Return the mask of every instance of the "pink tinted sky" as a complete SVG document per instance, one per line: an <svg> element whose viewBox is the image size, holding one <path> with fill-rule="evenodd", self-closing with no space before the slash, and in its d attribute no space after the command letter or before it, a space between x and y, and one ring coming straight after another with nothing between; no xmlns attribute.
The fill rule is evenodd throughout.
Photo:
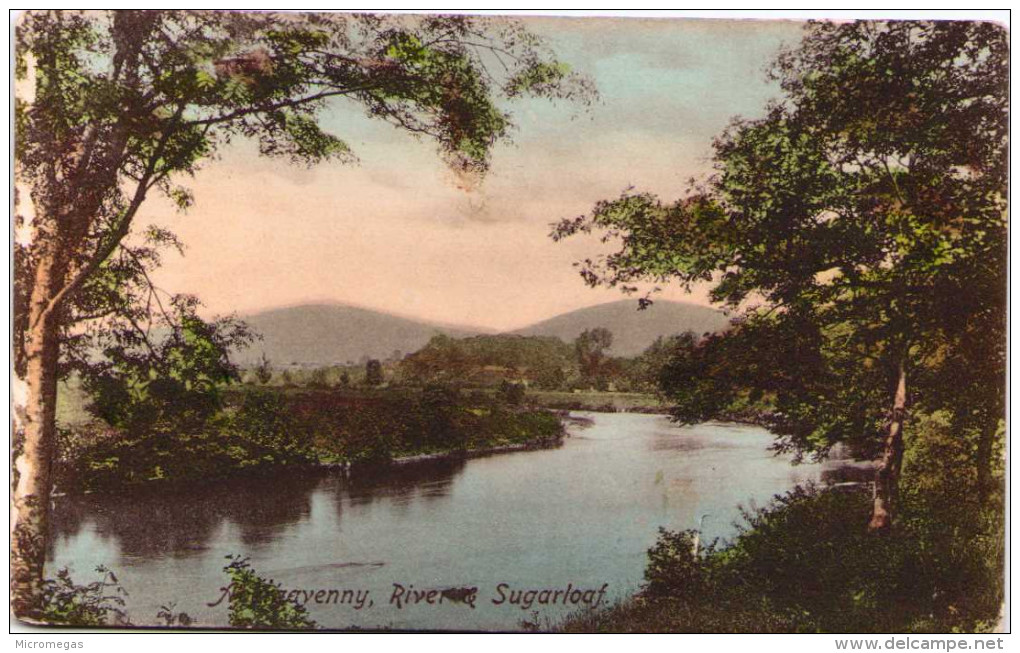
<svg viewBox="0 0 1020 653"><path fill-rule="evenodd" d="M552 243L549 223L585 212L598 200L613 197L630 186L676 198L688 178L708 172L711 141L734 115L757 116L777 89L765 81L764 66L783 44L796 43L801 28L795 23L775 21L540 19L530 23L568 63L595 80L603 99L589 111L530 100L511 105L519 127L512 144L497 147L490 173L479 187L465 191L436 156L432 146L365 118L359 108L337 103L324 116L325 127L351 144L360 161L357 165L325 164L309 169L257 157L253 145L235 143L191 181L196 203L186 214L176 214L165 202L153 201L139 223L155 222L174 229L187 246L185 257L167 256L157 280L168 291L198 294L210 313L248 313L267 308L311 302L343 302L424 319L499 329L513 329L565 311L621 298L619 292L585 287L571 263L596 252L599 244L591 238ZM706 303L704 290L688 295L668 287L661 297Z"/></svg>

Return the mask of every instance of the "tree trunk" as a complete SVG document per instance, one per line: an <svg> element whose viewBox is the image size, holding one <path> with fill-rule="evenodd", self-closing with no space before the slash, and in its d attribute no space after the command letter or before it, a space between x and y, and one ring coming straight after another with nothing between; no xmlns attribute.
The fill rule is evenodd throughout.
<svg viewBox="0 0 1020 653"><path fill-rule="evenodd" d="M43 255L35 271L25 346L25 375L22 386L21 404L16 412L15 447L11 555L12 608L20 619L34 620L39 618L42 610L43 571L48 534L51 485L51 469L56 440L55 417L59 353L59 332L58 311L49 306L49 301L63 282L63 266L51 255Z"/></svg>
<svg viewBox="0 0 1020 653"><path fill-rule="evenodd" d="M872 516L868 527L871 532L884 532L891 528L894 512L894 508L904 449L903 430L906 412L906 376L905 361L901 360L899 366L898 380L881 464L877 470L875 478Z"/></svg>

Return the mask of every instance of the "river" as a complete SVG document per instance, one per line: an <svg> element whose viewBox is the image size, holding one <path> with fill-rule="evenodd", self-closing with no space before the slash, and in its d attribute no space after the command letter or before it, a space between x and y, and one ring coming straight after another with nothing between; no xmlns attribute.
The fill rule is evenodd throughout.
<svg viewBox="0 0 1020 653"><path fill-rule="evenodd" d="M733 536L742 506L762 505L797 484L825 479L847 465L844 461L795 465L767 450L772 436L758 427L712 423L678 429L660 415L574 413L592 420L590 425L573 424L561 448L405 465L388 472L344 478L336 472L297 470L268 479L234 480L177 493L59 498L54 511L47 575L66 565L78 583L98 579L93 569L101 564L114 570L127 593L127 611L135 624L153 624L160 606L173 602L200 625L227 626L227 600L211 607L223 594L227 555L247 555L257 572L297 591L319 626L410 629L516 630L525 619L545 627L588 602L605 602L628 595L641 585L647 550L655 541L658 528L694 528L704 514L703 539ZM418 590L477 587L473 606L422 594Z"/></svg>

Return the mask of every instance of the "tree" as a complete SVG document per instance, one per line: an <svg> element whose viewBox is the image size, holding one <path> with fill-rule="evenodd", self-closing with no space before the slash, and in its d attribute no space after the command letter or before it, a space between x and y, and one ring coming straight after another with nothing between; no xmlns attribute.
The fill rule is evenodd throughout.
<svg viewBox="0 0 1020 653"><path fill-rule="evenodd" d="M112 331L106 334L102 359L87 365L75 364L75 368L81 376L83 388L90 397L89 411L112 426L136 433L148 431L159 423L166 430L183 431L199 426L221 406L220 385L239 379L237 367L229 360L228 353L231 348L247 345L253 338L247 326L231 318L209 323L195 315L195 303L179 300L173 305L174 319L161 325L169 334L160 340L149 342L133 331Z"/></svg>
<svg viewBox="0 0 1020 653"><path fill-rule="evenodd" d="M660 388L664 369L669 361L673 360L678 351L685 351L697 343L699 339L692 330L683 333L669 336L659 336L637 357L633 360L627 371L631 381L637 388L652 389Z"/></svg>
<svg viewBox="0 0 1020 653"><path fill-rule="evenodd" d="M545 46L518 24L501 19L437 16L390 18L371 15L234 13L201 11L28 12L16 27L16 187L20 200L29 199L32 211L15 216L19 237L15 255L15 368L22 404L16 412L14 513L12 557L14 607L17 615L31 618L39 614L54 444L56 387L69 353L88 352L87 335L109 328L109 319L142 331L155 294L147 274L158 262L158 247L178 244L171 234L155 228L139 230L135 220L150 193L163 192L185 210L191 203L190 193L178 183L234 138L254 138L261 154L309 163L325 160L353 161L353 153L344 141L319 129L316 118L332 99L348 100L374 118L435 142L443 159L464 174L483 174L493 145L508 138L513 120L500 101L531 95L587 102L592 98L592 86L555 60Z"/></svg>
<svg viewBox="0 0 1020 653"><path fill-rule="evenodd" d="M784 92L758 120L737 119L715 143L715 173L676 203L664 203L652 195L627 191L618 199L598 203L592 213L559 223L553 238L596 230L621 243L619 251L584 263L581 274L592 285L605 284L631 290L637 280L713 283L711 299L746 309L740 324L726 335L708 339L696 362L714 395L688 392L691 402L677 410L702 419L718 411L736 387L751 387L776 397L771 426L783 448L823 455L837 441L880 456L870 528L882 532L890 527L903 450L903 431L911 404L932 411L944 405L984 431L976 465L988 469L991 440L1003 415L1008 97L1008 34L990 22L899 22L809 23L801 45L778 56L771 73Z"/></svg>
<svg viewBox="0 0 1020 653"><path fill-rule="evenodd" d="M513 382L503 379L499 387L499 396L508 404L514 406L519 406L524 403L526 396L526 387L524 383L520 382Z"/></svg>
<svg viewBox="0 0 1020 653"><path fill-rule="evenodd" d="M256 366L255 371L256 378L260 384L265 385L271 381L273 373L271 363L264 352L263 352Z"/></svg>
<svg viewBox="0 0 1020 653"><path fill-rule="evenodd" d="M608 329L601 327L587 329L581 333L575 341L575 351L582 377L589 382L601 383L603 371L607 358L607 350L612 346L613 336Z"/></svg>
<svg viewBox="0 0 1020 653"><path fill-rule="evenodd" d="M377 386L382 384L384 380L381 362L377 359L369 359L366 364L365 368L366 372L365 377L365 384L371 386Z"/></svg>
<svg viewBox="0 0 1020 653"><path fill-rule="evenodd" d="M312 371L309 378L308 385L315 388L325 388L329 386L329 381L328 368L324 367L320 367L313 370Z"/></svg>

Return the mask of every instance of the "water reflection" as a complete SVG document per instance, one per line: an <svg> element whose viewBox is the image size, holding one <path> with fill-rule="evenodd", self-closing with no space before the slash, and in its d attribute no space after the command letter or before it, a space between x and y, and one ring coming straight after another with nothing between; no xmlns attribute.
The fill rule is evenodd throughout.
<svg viewBox="0 0 1020 653"><path fill-rule="evenodd" d="M352 502L359 503L369 502L381 496L389 497L399 501L405 501L417 497L432 499L446 496L455 478L463 472L466 463L464 459L437 459L417 462L410 464L368 467L352 470L345 484L340 485L337 489L348 493Z"/></svg>
<svg viewBox="0 0 1020 653"><path fill-rule="evenodd" d="M691 452L706 448L706 444L698 440L687 438L679 437L675 434L662 435L658 434L649 441L649 449L653 451L670 451Z"/></svg>
<svg viewBox="0 0 1020 653"><path fill-rule="evenodd" d="M491 599L499 582L521 587L601 586L607 582L614 597L624 596L641 584L648 548L654 544L658 528L694 528L704 514L704 541L734 535L740 505L761 505L798 483L868 477L866 466L846 465L843 461L795 466L767 449L773 438L762 429L743 426L708 425L679 429L658 415L597 414L585 426L569 425L572 435L561 448L359 470L346 476L337 471L295 469L271 478L247 478L169 492L60 498L55 505L49 564L53 570L70 565L83 581L97 563L115 569L130 594L127 607L136 624L151 623L161 604L174 600L202 625L226 626L227 608L208 606L221 592L225 554L248 555L257 571L292 588L343 588L371 590L376 607L359 611L343 605L315 610L313 616L323 627L515 629L527 614L483 601L473 611L454 604L440 609L396 609L388 604L395 583L422 588L472 586ZM559 619L563 612L547 606L540 618Z"/></svg>
<svg viewBox="0 0 1020 653"><path fill-rule="evenodd" d="M464 460L437 460L408 465L366 469L346 476L334 471L310 469L276 476L235 479L188 489L138 491L129 496L103 494L61 497L57 501L52 516L48 558L53 559L56 542L69 540L87 528L104 538L114 538L122 556L134 558L170 557L186 558L203 554L224 526L236 527L241 544L248 550L254 551L279 539L283 533L310 519L314 493L325 491L336 514L337 521L341 520L346 497L348 504L365 506L383 497L391 499L395 505L407 505L416 500L432 501L447 496L454 478L464 470Z"/></svg>
<svg viewBox="0 0 1020 653"><path fill-rule="evenodd" d="M316 474L270 479L235 479L191 490L139 492L131 496L89 495L82 497L63 497L57 501L52 520L52 531L59 537L74 536L89 522L98 533L116 538L123 556L147 558L164 556L187 557L200 554L207 549L210 539L228 521L238 528L242 542L247 546L256 547L273 539L293 524L307 518L310 511L310 496L320 481Z"/></svg>

